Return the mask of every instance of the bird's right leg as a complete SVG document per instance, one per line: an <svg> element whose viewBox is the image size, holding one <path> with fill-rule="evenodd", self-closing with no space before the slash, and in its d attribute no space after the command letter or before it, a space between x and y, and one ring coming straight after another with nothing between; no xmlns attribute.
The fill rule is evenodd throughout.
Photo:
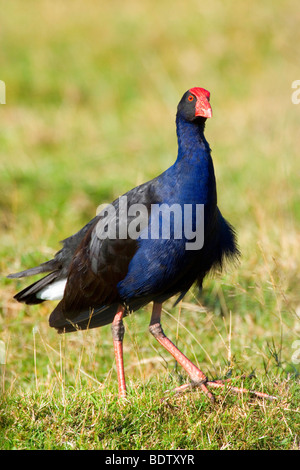
<svg viewBox="0 0 300 470"><path fill-rule="evenodd" d="M124 327L122 319L124 315L124 307L119 304L118 310L116 314L112 323L112 332L116 365L118 379L119 395L120 398L126 398L126 386L124 369L123 352L123 347Z"/></svg>
<svg viewBox="0 0 300 470"><path fill-rule="evenodd" d="M211 392L206 387L207 378L204 373L189 360L165 335L161 326L160 320L161 316L162 304L154 302L152 314L149 329L151 333L157 340L176 360L186 371L190 377L193 385L195 386L199 386L205 394L209 397L211 401L214 401L214 398Z"/></svg>
<svg viewBox="0 0 300 470"><path fill-rule="evenodd" d="M185 384L175 389L176 392L182 392L191 387L200 387L205 394L209 397L212 402L214 402L214 397L207 387L220 388L228 387L229 390L233 392L242 394L247 393L253 394L261 398L272 400L277 398L262 392L236 387L229 385L227 381L215 380L217 381L208 381L204 373L189 360L165 335L162 329L160 321L161 316L162 304L154 303L149 329L151 333L166 350L171 353L176 360L187 372L191 379L191 384Z"/></svg>

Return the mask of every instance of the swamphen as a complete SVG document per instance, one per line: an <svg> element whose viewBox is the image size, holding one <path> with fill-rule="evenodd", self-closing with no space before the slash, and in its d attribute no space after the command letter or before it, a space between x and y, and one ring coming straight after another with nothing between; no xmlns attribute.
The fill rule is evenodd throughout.
<svg viewBox="0 0 300 470"><path fill-rule="evenodd" d="M26 304L35 304L48 300L61 300L50 315L49 324L60 332L65 332L98 327L111 323L120 396L126 396L126 388L123 361L123 345L124 328L122 319L130 312L135 311L152 301L153 309L149 330L164 348L169 351L190 376L191 384L199 386L213 400L213 396L207 387L224 386L218 381L208 382L206 376L164 335L160 320L163 301L177 294L180 300L195 282L201 287L204 278L212 269L221 268L225 259L233 259L239 256L234 229L223 217L217 206L216 182L210 148L204 135L205 121L213 115L209 101L210 93L203 88L195 87L187 91L179 102L176 117L178 144L178 155L174 164L159 176L133 189L107 207L78 232L63 241L63 247L53 259L33 268L7 276L11 278L19 278L42 273L50 273L15 295L15 299ZM230 387L236 391L244 390Z"/></svg>

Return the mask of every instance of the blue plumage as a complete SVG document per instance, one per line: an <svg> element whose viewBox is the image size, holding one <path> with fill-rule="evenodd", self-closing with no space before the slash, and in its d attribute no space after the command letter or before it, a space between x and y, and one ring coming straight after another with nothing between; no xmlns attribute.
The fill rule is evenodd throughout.
<svg viewBox="0 0 300 470"><path fill-rule="evenodd" d="M198 88L194 88L185 93L178 106L176 121L178 144L178 155L175 163L158 177L133 189L124 195L130 209L141 203L147 210L147 214L142 218L138 238L104 239L99 236L99 222L106 220L110 230L116 222L118 233L129 233L132 217L127 220L125 226L121 214L121 203L119 198L111 204L115 214L104 218L103 212L76 234L64 241L64 246L51 261L40 266L11 276L20 277L47 271L52 273L16 295L17 300L28 303L38 303L44 300L40 292L47 287L65 279L66 285L61 301L50 316L50 325L61 331L71 331L75 329L101 326L112 321L119 305L124 305L127 311L134 311L151 301L162 302L176 294L182 297L195 281L200 287L204 278L211 269L222 267L224 258L238 257L234 231L222 216L217 206L216 182L210 148L204 136L205 121L211 114L208 91ZM198 239L190 235L201 233L202 226L204 238L197 249L186 249ZM167 226L170 233L167 239L162 232L162 228ZM203 219L197 211L201 204L204 208ZM175 214L170 208L178 209Z"/></svg>
<svg viewBox="0 0 300 470"><path fill-rule="evenodd" d="M126 386L123 356L124 325L122 319L130 311L135 311L153 300L153 307L149 330L156 339L175 359L185 369L192 382L176 389L180 391L191 386L198 386L213 401L214 397L207 387L228 387L228 382L208 381L206 375L185 356L166 336L161 325L162 302L175 294L182 298L195 281L201 288L204 277L211 271L223 266L224 259L235 259L239 254L233 229L218 210L215 175L209 146L204 136L205 120L212 116L208 91L197 87L189 90L184 94L178 106L176 121L178 141L178 156L174 164L158 177L133 189L107 207L78 232L63 241L63 247L53 259L39 266L8 276L13 279L41 273L50 273L14 296L18 301L33 305L51 299L62 298L49 317L49 324L60 332L66 332L102 326L111 322L120 398L126 397ZM262 392L250 391L257 396L269 399L275 398ZM230 387L234 392L243 393L248 392L244 388Z"/></svg>
<svg viewBox="0 0 300 470"><path fill-rule="evenodd" d="M178 156L176 161L172 166L156 179L150 183L155 187L155 192L163 202L169 205L179 204L184 212L184 204L189 204L193 206L193 217L191 222L194 232L196 228L196 205L204 204L204 246L197 252L185 248L188 240L184 237L178 240L172 238L165 240L156 240L150 239L138 240L138 249L130 262L127 275L118 285L118 290L121 296L129 305L131 299L136 299L137 293L141 296L153 293L154 299L162 301L179 291L183 293L197 280L201 286L204 275L215 265L221 267L223 256L238 256L233 230L222 217L217 207L216 185L213 164L209 146L204 136L204 127L205 119L201 118L192 122L187 121L181 113L179 108L176 120L178 140ZM174 222L171 218L171 234L173 227ZM151 224L151 214L149 224Z"/></svg>

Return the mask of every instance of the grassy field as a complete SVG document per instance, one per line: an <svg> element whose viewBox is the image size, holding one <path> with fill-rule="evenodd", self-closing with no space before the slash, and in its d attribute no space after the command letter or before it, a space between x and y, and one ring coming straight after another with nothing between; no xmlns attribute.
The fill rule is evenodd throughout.
<svg viewBox="0 0 300 470"><path fill-rule="evenodd" d="M200 1L178 2L139 0L100 2L74 0L70 3L26 0L2 3L0 77L6 84L6 105L0 105L0 228L1 232L0 329L0 449L299 449L300 275L300 186L299 129L300 105L292 104L292 81L299 79L298 47L300 40L298 3L294 0L240 2L212 0L207 5ZM237 229L242 257L240 265L206 281L203 292L191 291L175 309L171 301L164 304L163 325L166 334L211 378L246 374L246 380L234 379L234 384L264 391L279 398L273 402L230 394L227 389L216 392L216 403L213 407L198 390L178 396L165 391L187 380L182 371L148 333L151 306L125 320L124 354L129 393L127 403L119 404L110 327L60 337L47 326L53 303L30 307L18 304L11 297L27 283L9 281L5 275L45 261L59 249L59 241L73 233L95 215L98 204L109 202L132 187L155 176L171 165L176 157L175 118L176 106L183 93L194 85L210 89L213 118L207 124L206 135L213 152L221 211Z"/></svg>

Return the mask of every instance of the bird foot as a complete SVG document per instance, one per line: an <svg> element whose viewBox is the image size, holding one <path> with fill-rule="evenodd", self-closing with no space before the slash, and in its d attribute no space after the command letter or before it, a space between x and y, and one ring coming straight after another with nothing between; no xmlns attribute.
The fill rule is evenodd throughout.
<svg viewBox="0 0 300 470"><path fill-rule="evenodd" d="M173 392L177 394L182 393L188 390L193 388L200 387L205 394L210 400L213 404L215 401L215 399L212 393L208 390L207 385L208 384L207 380L192 380L190 383L184 384L171 390L166 390L165 393Z"/></svg>
<svg viewBox="0 0 300 470"><path fill-rule="evenodd" d="M277 397L269 395L265 393L254 390L250 390L242 387L237 387L230 385L231 379L223 379L225 380L203 381L191 381L190 383L184 384L171 390L167 390L166 393L171 391L175 393L182 393L188 390L188 389L192 389L196 387L200 387L206 394L210 399L213 403L215 400L213 394L207 388L226 388L230 391L234 393L243 394L251 394L256 396L262 398L269 400L277 400ZM238 378L245 378L245 376L241 376Z"/></svg>

